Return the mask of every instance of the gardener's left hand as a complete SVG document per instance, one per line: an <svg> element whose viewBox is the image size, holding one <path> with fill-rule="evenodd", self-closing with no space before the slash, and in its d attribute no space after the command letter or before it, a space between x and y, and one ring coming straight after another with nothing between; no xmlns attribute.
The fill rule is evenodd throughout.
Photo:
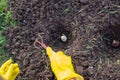
<svg viewBox="0 0 120 80"><path fill-rule="evenodd" d="M15 80L16 76L19 74L20 70L17 63L11 63L13 62L12 59L10 59L4 63L0 68L0 77L4 79L2 80Z"/></svg>

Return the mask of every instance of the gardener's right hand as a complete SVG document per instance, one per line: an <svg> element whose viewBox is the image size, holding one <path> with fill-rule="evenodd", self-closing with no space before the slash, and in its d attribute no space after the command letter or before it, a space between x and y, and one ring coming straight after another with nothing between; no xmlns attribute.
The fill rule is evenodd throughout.
<svg viewBox="0 0 120 80"><path fill-rule="evenodd" d="M51 47L47 47L46 50L48 56L50 60L52 70L54 73L57 79L58 80L84 80L84 78L80 75L76 73L75 73L72 63L71 57L66 55L61 51L59 51L56 53L53 51Z"/></svg>

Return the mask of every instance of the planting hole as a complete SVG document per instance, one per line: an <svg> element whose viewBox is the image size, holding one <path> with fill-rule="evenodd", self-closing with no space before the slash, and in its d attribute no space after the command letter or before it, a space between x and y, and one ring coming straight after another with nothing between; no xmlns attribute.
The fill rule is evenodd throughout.
<svg viewBox="0 0 120 80"><path fill-rule="evenodd" d="M103 37L103 41L105 42L107 46L111 46L115 48L116 48L120 47L120 14L111 14L108 20L109 24L102 32L103 33L101 33Z"/></svg>
<svg viewBox="0 0 120 80"><path fill-rule="evenodd" d="M54 22L56 23L52 24L48 27L47 28L48 31L46 32L48 33L47 36L49 36L49 39L47 39L47 44L53 47L64 48L64 49L67 48L68 45L71 44L72 40L73 41L72 31L72 27L70 26L68 27L58 22Z"/></svg>

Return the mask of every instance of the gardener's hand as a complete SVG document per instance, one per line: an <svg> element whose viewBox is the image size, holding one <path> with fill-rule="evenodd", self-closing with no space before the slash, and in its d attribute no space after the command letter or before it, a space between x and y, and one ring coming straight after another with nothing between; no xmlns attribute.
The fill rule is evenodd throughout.
<svg viewBox="0 0 120 80"><path fill-rule="evenodd" d="M12 61L13 63L12 59L10 59L4 63L0 68L0 77L4 79L2 80L15 80L16 76L19 74L20 70L17 63L14 63L13 65Z"/></svg>
<svg viewBox="0 0 120 80"><path fill-rule="evenodd" d="M72 79L77 80L84 80L84 78L80 75L76 73L75 73L72 63L71 57L66 55L61 51L59 51L56 53L53 51L51 47L47 47L46 50L47 54L49 57L51 65L52 70L54 73L57 79L58 80L71 80L69 79L74 80Z"/></svg>

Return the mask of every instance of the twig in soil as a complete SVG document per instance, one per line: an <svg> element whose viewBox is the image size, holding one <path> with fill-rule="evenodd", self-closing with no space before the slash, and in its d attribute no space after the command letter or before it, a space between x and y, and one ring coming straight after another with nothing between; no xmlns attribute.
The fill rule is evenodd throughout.
<svg viewBox="0 0 120 80"><path fill-rule="evenodd" d="M47 47L43 41L43 39L41 35L39 34L38 33L38 38L36 38L36 39L34 43L34 47L38 49L39 49L39 47L41 47L45 49L47 48ZM38 47L37 44L41 46ZM39 38L40 38L40 42L38 39Z"/></svg>
<svg viewBox="0 0 120 80"><path fill-rule="evenodd" d="M120 8L120 5L113 4L111 5L119 8Z"/></svg>
<svg viewBox="0 0 120 80"><path fill-rule="evenodd" d="M40 39L43 44L43 39L41 35L39 33L38 36Z"/></svg>
<svg viewBox="0 0 120 80"><path fill-rule="evenodd" d="M101 56L100 59L97 70L95 76L94 74L94 79L95 79L99 72L101 68L102 62Z"/></svg>

